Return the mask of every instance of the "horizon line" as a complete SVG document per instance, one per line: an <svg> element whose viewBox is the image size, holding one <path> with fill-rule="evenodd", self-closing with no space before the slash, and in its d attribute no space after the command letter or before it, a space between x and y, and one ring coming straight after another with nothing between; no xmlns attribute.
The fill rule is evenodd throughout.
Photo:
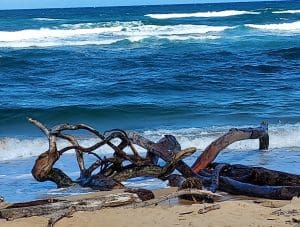
<svg viewBox="0 0 300 227"><path fill-rule="evenodd" d="M36 8L12 8L0 9L0 11L4 11L23 10L37 10L46 9L44 10L51 9L68 9L87 8L99 8L118 7L129 7L152 6L159 6L178 5L190 5L213 4L240 3L262 2L275 2L294 1L292 0L245 0L233 1L229 1L223 0L225 1L220 0L220 2L209 2L189 3L179 3L155 4L151 4L131 5L114 5L94 6L80 6L60 7L56 7Z"/></svg>

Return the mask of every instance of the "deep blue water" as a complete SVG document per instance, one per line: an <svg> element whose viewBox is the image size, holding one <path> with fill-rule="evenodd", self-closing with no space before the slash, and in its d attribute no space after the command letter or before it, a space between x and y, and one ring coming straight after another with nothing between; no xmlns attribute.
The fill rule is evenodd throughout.
<svg viewBox="0 0 300 227"><path fill-rule="evenodd" d="M36 184L29 174L35 156L43 151L47 144L38 130L27 122L26 117L30 116L36 118L50 126L59 123L87 123L102 131L113 128L122 128L126 130L137 130L149 137L157 139L165 133L172 133L178 137L183 146L195 146L201 150L220 134L225 132L231 127L256 126L263 120L270 122L271 146L273 152L268 159L261 159L259 155L249 159L249 154L256 149L256 144L242 144L232 148L233 155L224 156L225 160L231 162L241 162L300 173L300 169L294 167L300 160L300 1L283 1L281 2L265 2L121 7L0 11L0 161L0 165L4 166L0 172L0 183L5 182L5 167L16 166L19 161L22 167L16 170L20 176L27 176L28 184L18 186L17 180L9 184L14 189L19 187L34 190ZM45 187L37 192L38 196L53 185ZM276 156L281 158L274 165ZM247 151L241 155L238 150ZM284 152L282 156L278 155L280 151ZM289 151L290 158L286 158ZM17 197L12 199L21 200Z"/></svg>

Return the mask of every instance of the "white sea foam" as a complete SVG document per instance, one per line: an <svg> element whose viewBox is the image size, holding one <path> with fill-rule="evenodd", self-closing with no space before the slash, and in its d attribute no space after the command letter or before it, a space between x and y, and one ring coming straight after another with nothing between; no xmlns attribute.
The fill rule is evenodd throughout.
<svg viewBox="0 0 300 227"><path fill-rule="evenodd" d="M21 174L14 177L16 179L28 179L32 178L32 174Z"/></svg>
<svg viewBox="0 0 300 227"><path fill-rule="evenodd" d="M48 140L41 138L30 139L8 138L0 138L0 161L16 159L27 158L40 155L40 154L48 149ZM84 147L88 147L98 142L95 138L88 138L79 140L80 145ZM112 150L108 146L104 146L100 149L95 151L104 155L112 153ZM71 145L64 141L58 141L57 146L58 144L58 149ZM66 153L72 153L75 152L71 150Z"/></svg>
<svg viewBox="0 0 300 227"><path fill-rule="evenodd" d="M43 28L38 30L25 30L10 32L0 31L0 42L11 42L33 40L38 40L56 38L65 38L82 36L89 35L102 34L116 32L120 32L123 28L118 26L116 27L105 27L89 29L76 29L72 30L54 29Z"/></svg>
<svg viewBox="0 0 300 227"><path fill-rule="evenodd" d="M46 47L65 46L76 46L95 45L109 45L122 40L120 39L121 40L115 39L113 40L96 40L76 41L55 41L37 42L39 43L33 42L10 42L9 44L5 45L2 46L3 47L23 48L34 47ZM0 42L0 47L1 47L1 43Z"/></svg>
<svg viewBox="0 0 300 227"><path fill-rule="evenodd" d="M157 36L157 38L164 39L164 38L172 41L177 41L194 40L212 40L221 38L221 36L215 35L210 35L204 36L206 35L200 36L192 36L194 35L187 36L183 36L174 35L170 36Z"/></svg>
<svg viewBox="0 0 300 227"><path fill-rule="evenodd" d="M300 31L300 21L296 21L296 22L287 23L271 24L247 24L244 26L251 28L263 30L270 31L276 31L283 32L281 31L292 33L299 33Z"/></svg>
<svg viewBox="0 0 300 227"><path fill-rule="evenodd" d="M40 21L56 21L63 20L63 19L49 18L33 18L33 20Z"/></svg>
<svg viewBox="0 0 300 227"><path fill-rule="evenodd" d="M300 13L300 10L283 10L281 11L274 11L271 13L280 14L293 14Z"/></svg>
<svg viewBox="0 0 300 227"><path fill-rule="evenodd" d="M211 17L225 17L241 15L248 14L259 14L259 12L246 11L232 10L227 10L223 11L213 11L205 12L187 13L177 13L159 14L148 14L144 16L150 17L156 19L171 19L180 18L199 17L206 17L204 18Z"/></svg>
<svg viewBox="0 0 300 227"><path fill-rule="evenodd" d="M162 26L154 25L146 25L139 21L135 22L122 22L101 24L97 23L77 24L64 24L59 27L23 30L17 31L0 31L0 47L12 47L16 48L37 47L45 47L70 45L108 45L123 40L128 40L132 42L140 41L144 39L151 38L175 40L181 40L194 39L198 40L203 39L215 39L220 37L220 33L227 29L231 29L235 27L223 26L191 25L192 24L182 25L183 24Z"/></svg>
<svg viewBox="0 0 300 227"><path fill-rule="evenodd" d="M137 178L133 180L132 179L128 181L122 182L126 187L137 187L146 189L151 190L161 188L168 188L167 181L163 181L159 179L155 178L143 178L137 179Z"/></svg>
<svg viewBox="0 0 300 227"><path fill-rule="evenodd" d="M175 136L183 148L191 147L195 147L200 151L204 150L210 143L228 131L232 127L229 127L192 128L175 130L164 130L146 131L141 134L154 141L158 141L163 135L170 134ZM23 158L27 158L38 155L47 150L48 146L48 142L45 138L28 139L2 138L0 141L0 161ZM288 148L300 150L300 124L292 124L290 125L277 125L269 127L270 145L270 149L279 149L284 148L285 150ZM258 150L258 141L248 140L237 142L229 146L226 150L240 150L238 151L254 150ZM79 141L82 146L87 147L95 144L98 140L94 138L86 138ZM107 145L95 151L100 155L107 155L113 152ZM59 149L70 144L67 143L59 141L58 145ZM69 153L73 153L75 151L69 151ZM145 152L143 149L141 152Z"/></svg>

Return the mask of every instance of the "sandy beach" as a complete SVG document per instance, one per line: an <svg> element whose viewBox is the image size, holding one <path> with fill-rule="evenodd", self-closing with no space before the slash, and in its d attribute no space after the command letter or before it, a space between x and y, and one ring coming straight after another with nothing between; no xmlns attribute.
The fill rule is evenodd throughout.
<svg viewBox="0 0 300 227"><path fill-rule="evenodd" d="M60 227L143 227L204 226L263 227L300 226L300 0L169 0L165 1L127 0L62 1L58 0L0 0L0 227ZM183 200L182 198L202 199L205 203Z"/></svg>
<svg viewBox="0 0 300 227"><path fill-rule="evenodd" d="M222 199L214 204L219 204L220 208L203 214L199 210L212 205L207 203L201 204L190 204L186 201L175 199L161 203L155 206L151 206L140 208L135 208L121 207L104 209L91 212L76 212L71 217L60 220L55 226L70 226L74 227L87 226L110 226L112 227L129 226L133 227L148 226L234 226L238 227L243 226L300 226L300 198L294 198L290 201L271 200L241 197L236 197L225 194ZM7 227L15 226L16 227L22 227L47 226L48 219L44 217L29 217L10 221L0 220L0 226ZM105 192L93 193L81 196L71 197L67 199L92 198L101 195L116 192ZM156 198L176 191L176 188L157 190L154 192Z"/></svg>

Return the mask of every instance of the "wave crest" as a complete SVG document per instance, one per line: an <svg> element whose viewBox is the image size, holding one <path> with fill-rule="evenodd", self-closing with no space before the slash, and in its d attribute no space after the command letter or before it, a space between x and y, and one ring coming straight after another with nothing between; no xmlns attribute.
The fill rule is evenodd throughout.
<svg viewBox="0 0 300 227"><path fill-rule="evenodd" d="M248 14L259 14L259 12L246 11L232 10L227 10L223 11L213 11L205 12L187 13L178 13L160 14L148 14L144 16L150 17L156 19L171 19L180 18L199 17L225 17L241 15Z"/></svg>
<svg viewBox="0 0 300 227"><path fill-rule="evenodd" d="M49 18L34 18L31 20L40 21L56 21L63 20L63 19Z"/></svg>
<svg viewBox="0 0 300 227"><path fill-rule="evenodd" d="M167 25L163 26L155 25L146 25L140 22L122 22L124 23L90 24L65 24L58 28L46 28L15 31L0 31L0 47L30 47L35 46L39 47L71 45L100 45L111 44L123 40L127 40L134 42L149 38L176 40L197 39L214 39L219 37L217 35L227 29L234 28L227 26L215 26L183 24L175 25Z"/></svg>
<svg viewBox="0 0 300 227"><path fill-rule="evenodd" d="M196 128L192 128L173 130L161 130L145 131L140 134L154 141L158 141L163 135L170 134L175 136L183 148L192 147L197 147L198 150L202 151L213 141L228 131L232 126L228 126L224 127ZM9 138L0 138L0 161L14 159L36 156L47 150L48 146L48 141L44 138L27 139ZM270 143L270 149L290 148L299 150L300 146L300 124L289 124L287 125L277 125L269 127ZM243 151L248 150L258 150L258 142L251 140L246 140L237 142L231 145L226 149ZM78 141L82 146L87 147L93 145L98 141L94 138L83 138ZM113 151L107 147L103 147L97 150L98 154L103 155L112 154ZM57 146L61 148L69 144L60 141ZM248 125L243 127L249 127Z"/></svg>
<svg viewBox="0 0 300 227"><path fill-rule="evenodd" d="M296 32L300 32L300 21L296 21L296 22L289 23L271 24L246 24L245 26L250 28L263 30L272 31L279 31Z"/></svg>
<svg viewBox="0 0 300 227"><path fill-rule="evenodd" d="M274 11L271 13L280 14L293 14L300 13L300 10L283 10L281 11Z"/></svg>

